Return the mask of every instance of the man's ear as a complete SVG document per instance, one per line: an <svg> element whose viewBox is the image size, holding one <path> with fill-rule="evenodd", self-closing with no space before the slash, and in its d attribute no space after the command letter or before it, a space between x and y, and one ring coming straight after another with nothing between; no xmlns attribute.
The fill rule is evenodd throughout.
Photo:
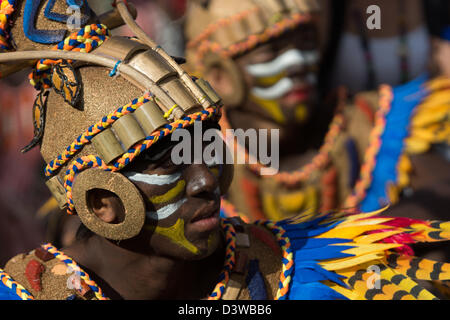
<svg viewBox="0 0 450 320"><path fill-rule="evenodd" d="M118 196L111 192L107 190L101 189L93 189L88 192L87 197L87 203L93 212L98 218L107 223L116 224L123 222L125 218L125 210L123 205L121 201Z"/></svg>
<svg viewBox="0 0 450 320"><path fill-rule="evenodd" d="M205 60L205 69L203 73L204 77L218 93L222 97L225 107L236 107L242 105L246 96L247 86L244 80L242 72L236 62L231 59L213 55L209 55Z"/></svg>

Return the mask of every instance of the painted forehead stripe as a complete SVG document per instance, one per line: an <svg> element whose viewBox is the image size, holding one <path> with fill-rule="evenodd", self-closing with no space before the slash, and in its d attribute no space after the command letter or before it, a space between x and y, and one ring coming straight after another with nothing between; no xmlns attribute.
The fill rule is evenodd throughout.
<svg viewBox="0 0 450 320"><path fill-rule="evenodd" d="M274 60L264 63L248 65L246 69L249 74L255 77L267 77L274 76L284 71L293 66L297 66L308 65L315 63L318 59L318 55L315 50L311 51L301 51L297 49L290 49L274 59Z"/></svg>
<svg viewBox="0 0 450 320"><path fill-rule="evenodd" d="M149 174L145 174L134 172L127 172L123 174L129 179L134 182L141 182L153 185L166 185L171 184L177 181L181 178L181 173L179 172L172 174L167 175Z"/></svg>

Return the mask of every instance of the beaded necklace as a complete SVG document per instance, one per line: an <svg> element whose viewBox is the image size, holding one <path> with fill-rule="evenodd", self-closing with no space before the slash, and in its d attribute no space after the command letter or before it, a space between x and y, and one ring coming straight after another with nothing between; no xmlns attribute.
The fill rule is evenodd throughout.
<svg viewBox="0 0 450 320"><path fill-rule="evenodd" d="M297 185L308 180L314 172L324 169L329 164L330 158L330 153L345 123L345 119L342 113L338 112L334 117L325 136L323 145L320 148L318 152L311 161L311 162L296 170L291 172L280 172L274 175L267 176L261 175L261 168L268 168L259 162L249 164L247 165L248 169L260 178L273 179L279 183L289 187ZM245 148L238 143L234 143L236 153L237 152L243 153L247 164L249 163L249 159L252 157ZM231 129L231 127L224 112L220 124L223 129Z"/></svg>

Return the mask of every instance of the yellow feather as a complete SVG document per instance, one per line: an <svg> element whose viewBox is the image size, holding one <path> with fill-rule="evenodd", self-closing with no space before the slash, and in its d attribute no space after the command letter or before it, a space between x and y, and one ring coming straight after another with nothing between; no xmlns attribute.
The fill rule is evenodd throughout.
<svg viewBox="0 0 450 320"><path fill-rule="evenodd" d="M365 232L374 230L385 229L390 229L394 228L390 226L370 225L362 225L364 226L350 227L349 227L337 229L336 228L328 231L318 236L315 237L318 238L337 238L352 239L360 235Z"/></svg>
<svg viewBox="0 0 450 320"><path fill-rule="evenodd" d="M393 230L395 231L391 231L376 233L368 235L363 235L358 237L353 240L356 243L360 243L367 244L382 240L393 235L398 234L404 232L401 230Z"/></svg>
<svg viewBox="0 0 450 320"><path fill-rule="evenodd" d="M403 246L400 244L396 244L388 243L390 244L380 243L377 243L373 244L359 244L357 247L349 249L342 251L345 253L354 254L352 255L360 256L368 254L378 252L383 253L385 252L383 251Z"/></svg>
<svg viewBox="0 0 450 320"><path fill-rule="evenodd" d="M374 264L384 257L384 252L383 254L377 253L371 253L373 254L369 254L361 256L345 258L331 261L327 262L321 262L320 265L322 265L326 270L331 271L332 271L349 268L369 261L374 261Z"/></svg>

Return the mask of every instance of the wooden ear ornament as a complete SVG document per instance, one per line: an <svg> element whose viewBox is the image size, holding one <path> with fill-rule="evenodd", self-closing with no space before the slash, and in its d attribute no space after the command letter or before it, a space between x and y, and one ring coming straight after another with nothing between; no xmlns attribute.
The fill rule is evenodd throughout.
<svg viewBox="0 0 450 320"><path fill-rule="evenodd" d="M76 211L82 222L88 229L105 238L115 240L123 240L132 238L138 235L144 225L145 219L145 204L140 192L133 183L120 173L94 168L85 170L77 175L73 185L72 194ZM94 189L101 189L109 191L116 194L121 201L125 211L125 218L123 222L115 224L105 222L95 215L88 202L88 192Z"/></svg>

